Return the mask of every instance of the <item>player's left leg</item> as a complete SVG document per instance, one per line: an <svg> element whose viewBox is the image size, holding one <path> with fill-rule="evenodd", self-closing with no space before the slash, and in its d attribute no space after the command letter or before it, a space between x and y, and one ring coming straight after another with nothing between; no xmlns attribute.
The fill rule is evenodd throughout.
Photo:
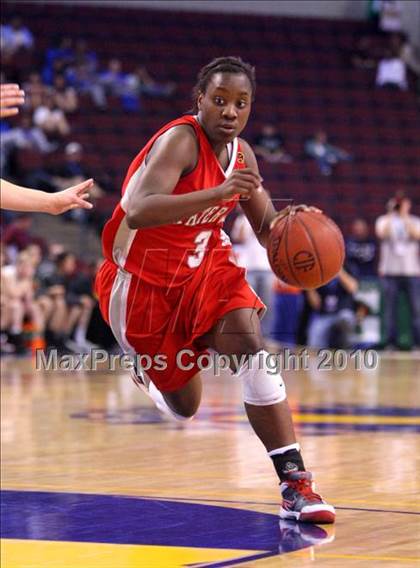
<svg viewBox="0 0 420 568"><path fill-rule="evenodd" d="M131 376L136 385L148 395L152 399L156 406L163 414L172 419L179 421L184 421L192 419L198 410L201 401L202 387L201 377L198 373L191 378L186 385L175 391L169 392L163 392L159 390L147 374L137 369L131 370Z"/></svg>
<svg viewBox="0 0 420 568"><path fill-rule="evenodd" d="M244 308L232 311L226 314L202 340L219 353L231 356L231 370L237 372L242 380L245 408L252 427L264 445L273 462L280 480L283 502L280 512L281 518L287 518L305 522L326 523L334 522L335 516L334 508L323 501L321 497L312 491L312 476L305 469L299 446L296 440L290 409L286 397L284 382L279 372L274 372L267 364L268 353L264 351L258 314L256 310ZM245 364L239 369L234 366L242 355L247 355Z"/></svg>

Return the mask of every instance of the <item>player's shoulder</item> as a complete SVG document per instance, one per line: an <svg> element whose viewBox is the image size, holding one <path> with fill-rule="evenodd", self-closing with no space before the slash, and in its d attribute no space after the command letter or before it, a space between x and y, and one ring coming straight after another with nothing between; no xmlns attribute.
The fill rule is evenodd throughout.
<svg viewBox="0 0 420 568"><path fill-rule="evenodd" d="M183 148L187 146L193 147L197 147L198 143L197 136L193 126L189 124L178 124L169 128L159 136L159 140L175 146L181 144Z"/></svg>
<svg viewBox="0 0 420 568"><path fill-rule="evenodd" d="M255 155L255 154L251 146L246 140L242 138L238 138L238 143L242 153L243 153L245 161L246 166L249 167L253 167L257 169L258 169L257 161Z"/></svg>
<svg viewBox="0 0 420 568"><path fill-rule="evenodd" d="M250 154L254 155L254 152L251 146L244 138L238 137L238 142L241 148L245 155Z"/></svg>
<svg viewBox="0 0 420 568"><path fill-rule="evenodd" d="M176 160L180 160L184 163L195 163L197 159L199 149L197 137L193 127L187 124L179 124L171 127L160 135L156 140L151 149L149 155L157 153L161 156L166 158L170 156Z"/></svg>

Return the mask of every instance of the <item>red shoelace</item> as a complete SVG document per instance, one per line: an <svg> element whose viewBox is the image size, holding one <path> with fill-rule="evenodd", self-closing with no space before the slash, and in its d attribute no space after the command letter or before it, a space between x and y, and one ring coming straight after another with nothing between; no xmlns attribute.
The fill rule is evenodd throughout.
<svg viewBox="0 0 420 568"><path fill-rule="evenodd" d="M316 493L312 490L312 484L310 480L304 479L298 480L289 480L288 485L306 497L308 497L312 500L317 500L321 502L323 501L320 495Z"/></svg>

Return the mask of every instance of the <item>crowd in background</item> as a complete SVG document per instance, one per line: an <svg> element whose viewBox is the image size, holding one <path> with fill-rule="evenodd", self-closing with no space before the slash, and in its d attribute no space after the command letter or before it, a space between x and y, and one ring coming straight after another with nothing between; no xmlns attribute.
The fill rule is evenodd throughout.
<svg viewBox="0 0 420 568"><path fill-rule="evenodd" d="M100 112L107 112L109 96L119 100L122 109L128 113L142 113L142 95L155 98L172 99L177 87L174 82L158 82L144 65L139 64L129 72L124 71L122 62L116 58L102 64L83 38L60 37L45 51L42 65L25 74L20 64L23 57L28 57L36 46L36 39L20 17L13 17L9 23L1 26L2 69L0 83L18 81L25 92L25 105L16 119L0 121L0 175L22 185L53 192L60 191L64 187L77 184L83 179L94 177L96 183L91 195L96 206L108 194L114 194L119 191L106 170L92 171L84 156L84 148L73 133L73 117L79 109L82 100ZM90 221L100 233L105 215L96 215L96 210L90 212L85 211L71 212L66 218L85 223ZM32 161L38 153L40 160L27 168L28 151Z"/></svg>
<svg viewBox="0 0 420 568"><path fill-rule="evenodd" d="M388 202L386 213L378 218L374 228L370 228L365 220L360 218L354 220L351 232L346 239L346 265L333 280L319 289L304 291L284 283L275 278L270 269L266 252L258 242L245 216L238 212L231 231L237 262L246 268L248 281L268 307L262 322L263 335L283 346L306 345L315 348L335 348L374 347L388 349L400 349L398 322L399 295L405 295L408 306L411 345L417 349L420 345L420 218L410 213L411 201L402 193L398 193ZM100 317L92 286L98 263L87 264L70 252L59 242L47 243L32 235L32 216L21 213L4 231L1 252L1 349L3 353L26 354L32 349L54 347L63 352L85 352L96 345L112 348L113 341ZM373 288L378 292L381 285L384 294L383 311L384 331L376 339L362 333L365 321L379 312L369 293L362 292Z"/></svg>
<svg viewBox="0 0 420 568"><path fill-rule="evenodd" d="M275 278L271 271L265 250L260 245L245 216L240 213L235 220L231 234L239 263L246 268L248 281L269 309L262 323L263 333L284 346L307 345L314 348L337 348L374 347L388 350L401 348L399 304L401 297L407 302L407 332L410 336L409 345L415 348L420 348L420 217L411 214L411 200L399 191L387 204L387 212L378 218L374 228L370 227L364 218L356 218L352 223L351 232L346 239L346 265L332 281L316 290L302 291ZM379 315L381 288L383 295L383 334ZM376 333L368 329L372 321L376 326Z"/></svg>
<svg viewBox="0 0 420 568"><path fill-rule="evenodd" d="M271 273L265 252L258 243L245 217L239 213L234 223L231 235L239 262L246 267L248 280L269 308L262 324L264 336L284 345L308 345L315 348L328 347L380 346L386 348L399 348L398 319L399 294L406 295L411 331L411 345L420 346L420 274L419 255L420 219L410 214L411 201L399 192L388 204L386 214L379 218L374 229L362 218L355 219L346 241L346 265L334 280L320 289L304 292L276 280ZM108 193L117 192L106 173L92 171L85 159L83 145L72 136L72 115L78 111L81 98L87 98L97 111L106 112L110 96L116 98L125 113L142 113L142 95L171 100L176 94L177 85L173 82L158 82L143 64L128 71L117 57L102 63L83 38L61 37L46 51L42 67L19 79L26 93L25 107L16 121L1 121L0 163L2 176L29 186L54 192L94 175L96 182L92 195L95 202ZM92 289L97 263L86 264L59 242L45 242L33 236L30 215L8 216L9 223L2 230L1 265L1 349L3 353L24 354L35 348L56 347L63 352L87 350L96 344L112 347L112 339L100 317ZM389 34L387 49L380 51L373 47L370 35L361 37L350 56L349 66L376 70L376 86L408 89L407 70L420 78L420 57L400 29L394 2L384 2L378 20L379 32ZM266 123L253 142L255 153L264 161L281 165L305 158L314 160L322 176L332 176L338 162L356 159L348 151L332 143L328 132L319 129L302 141L302 156L291 155L278 124ZM36 39L20 18L16 17L1 28L1 48L6 68L19 71L19 57L28 55L36 46ZM386 297L384 304L384 332L375 340L364 337L362 331L368 320L379 312L361 291L364 283L379 283ZM23 173L19 170L19 153L28 149L44 155L55 153L60 156L48 167L35 167ZM70 212L69 218L78 221L98 221L97 227L99 232L105 219L94 212ZM15 79L12 71L10 76L2 75L1 82Z"/></svg>

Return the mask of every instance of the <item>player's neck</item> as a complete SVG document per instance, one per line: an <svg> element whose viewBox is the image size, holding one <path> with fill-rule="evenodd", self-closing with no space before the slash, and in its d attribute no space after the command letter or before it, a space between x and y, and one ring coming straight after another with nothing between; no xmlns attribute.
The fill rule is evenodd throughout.
<svg viewBox="0 0 420 568"><path fill-rule="evenodd" d="M210 137L203 123L200 119L199 113L198 115L197 113L196 118L198 122L206 136L218 160L222 154L222 153L226 147L226 143L225 142L215 141Z"/></svg>

